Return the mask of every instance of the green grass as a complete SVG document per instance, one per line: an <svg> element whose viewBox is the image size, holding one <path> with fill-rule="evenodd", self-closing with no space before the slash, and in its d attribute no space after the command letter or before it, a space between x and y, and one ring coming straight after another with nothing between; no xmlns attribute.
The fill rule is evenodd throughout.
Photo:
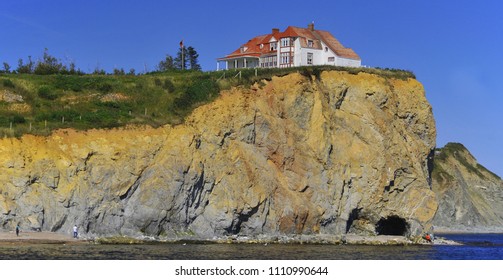
<svg viewBox="0 0 503 280"><path fill-rule="evenodd" d="M72 128L83 130L95 128L112 128L132 124L149 125L155 127L166 124L180 124L194 108L212 101L219 96L219 91L237 86L249 86L264 80L269 80L274 76L282 76L295 72L319 78L322 71L334 70L347 72L355 75L361 72L375 74L387 78L402 79L415 78L410 71L368 68L352 68L321 66L311 67L261 69L246 69L210 72L188 71L156 72L143 75L68 75L0 74L0 93L22 97L24 107L20 109L19 104L0 101L0 136L20 136L26 133L48 135L53 129Z"/></svg>
<svg viewBox="0 0 503 280"><path fill-rule="evenodd" d="M448 143L442 148L436 150L441 153L435 156L435 160L434 173L437 175L445 173L437 162L446 162L449 157L453 157L470 172L473 173L482 178L486 178L483 172L486 172L499 179L501 179L499 176L490 171L486 168L480 164L474 165L468 162L465 156L465 153L469 155L469 151L467 150L465 146L459 143Z"/></svg>
<svg viewBox="0 0 503 280"><path fill-rule="evenodd" d="M455 178L450 174L446 171L444 169L439 161L435 160L434 163L433 167L432 176L435 180L437 183L438 181L440 185L445 185L455 180Z"/></svg>

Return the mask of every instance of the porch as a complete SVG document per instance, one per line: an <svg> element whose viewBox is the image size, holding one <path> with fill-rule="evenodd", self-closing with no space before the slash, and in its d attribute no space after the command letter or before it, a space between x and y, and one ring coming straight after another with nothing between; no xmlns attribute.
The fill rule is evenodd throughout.
<svg viewBox="0 0 503 280"><path fill-rule="evenodd" d="M248 68L255 68L259 67L259 57L248 56L246 57L224 58L218 59L217 62L217 70L227 70L231 69Z"/></svg>

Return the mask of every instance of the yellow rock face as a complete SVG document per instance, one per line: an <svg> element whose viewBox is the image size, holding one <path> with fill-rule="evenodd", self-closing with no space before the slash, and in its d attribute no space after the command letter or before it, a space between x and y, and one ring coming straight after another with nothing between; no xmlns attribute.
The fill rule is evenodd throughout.
<svg viewBox="0 0 503 280"><path fill-rule="evenodd" d="M188 234L205 237L239 234L247 235L376 233L376 225L391 216L404 220L405 234L418 234L429 227L437 207L436 199L429 186L428 158L435 147L435 126L430 106L426 100L422 86L415 80L401 81L362 73L355 75L342 72L322 72L320 79L294 74L264 82L265 86L255 86L250 89L237 88L224 92L216 102L197 108L182 126L158 128L133 128L79 132L68 130L59 131L48 137L25 136L20 139L0 139L0 221L4 228L14 228L18 222L25 227L56 231L69 231L75 223L88 235L119 234L132 235L177 236Z"/></svg>

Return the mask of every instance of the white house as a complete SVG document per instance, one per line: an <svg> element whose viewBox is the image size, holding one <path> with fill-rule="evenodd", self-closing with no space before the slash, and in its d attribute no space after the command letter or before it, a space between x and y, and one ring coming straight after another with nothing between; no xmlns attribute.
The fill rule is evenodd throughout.
<svg viewBox="0 0 503 280"><path fill-rule="evenodd" d="M219 71L223 62L225 69L248 68L255 68L292 67L298 66L321 65L361 67L361 59L352 49L344 47L333 35L326 31L318 30L314 30L314 24L309 24L307 28L302 28L289 26L284 32L280 32L277 28L272 29L272 33L255 37L230 54L217 60L217 67Z"/></svg>

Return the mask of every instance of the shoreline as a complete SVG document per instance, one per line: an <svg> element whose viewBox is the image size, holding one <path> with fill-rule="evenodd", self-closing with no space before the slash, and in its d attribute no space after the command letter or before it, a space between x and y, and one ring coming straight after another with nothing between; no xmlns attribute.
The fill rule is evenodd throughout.
<svg viewBox="0 0 503 280"><path fill-rule="evenodd" d="M142 244L249 244L286 244L335 245L360 245L383 246L420 246L424 245L428 246L437 245L463 245L463 244L443 238L436 238L433 243L428 242L420 237L410 238L403 236L382 235L374 236L366 236L350 234L344 235L306 235L284 236L262 236L254 237L242 236L216 237L212 239L184 238L161 239L146 237L110 236L91 238L82 237L78 239L74 239L72 235L52 232L21 232L19 236L12 232L0 232L0 244L65 244L69 243L74 244L90 244L113 245Z"/></svg>
<svg viewBox="0 0 503 280"><path fill-rule="evenodd" d="M77 243L81 243L89 241L85 239L74 239L72 236L59 233L51 232L35 232L21 231L17 237L14 231L8 232L0 232L0 244L18 243L35 244L56 244Z"/></svg>
<svg viewBox="0 0 503 280"><path fill-rule="evenodd" d="M480 230L460 229L441 229L435 229L434 233L435 235L452 234L503 234L503 229L485 230Z"/></svg>

